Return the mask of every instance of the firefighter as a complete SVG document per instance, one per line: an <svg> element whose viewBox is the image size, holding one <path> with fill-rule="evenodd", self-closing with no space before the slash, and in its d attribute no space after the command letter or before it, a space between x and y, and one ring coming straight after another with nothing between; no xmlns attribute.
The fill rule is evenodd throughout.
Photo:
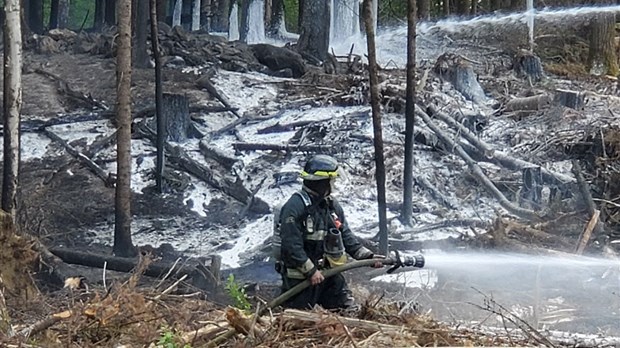
<svg viewBox="0 0 620 348"><path fill-rule="evenodd" d="M278 270L282 276L282 291L284 292L306 279L310 279L311 285L302 292L284 303L284 307L303 309L313 308L317 303L326 309L342 309L350 307L354 301L342 273L326 279L321 274L321 269L333 267L346 263L347 254L358 260L376 257L369 249L362 246L349 227L342 208L336 199L331 196L333 182L338 175L338 161L328 155L315 155L306 164L301 174L303 181L302 189L294 194L281 208L279 217L281 242L281 258ZM374 267L382 267L379 261Z"/></svg>

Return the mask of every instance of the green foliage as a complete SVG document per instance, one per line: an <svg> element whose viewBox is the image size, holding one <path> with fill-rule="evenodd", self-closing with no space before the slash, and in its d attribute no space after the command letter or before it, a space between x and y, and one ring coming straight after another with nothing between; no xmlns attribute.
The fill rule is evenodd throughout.
<svg viewBox="0 0 620 348"><path fill-rule="evenodd" d="M191 348L190 344L186 344L182 346L178 344L175 335L172 331L168 330L164 332L163 332L158 342L157 343L157 347L160 348Z"/></svg>
<svg viewBox="0 0 620 348"><path fill-rule="evenodd" d="M287 31L289 32L298 33L298 26L299 4L299 0L284 0L285 23Z"/></svg>
<svg viewBox="0 0 620 348"><path fill-rule="evenodd" d="M242 310L247 311L251 310L251 305L245 292L245 290L235 279L233 274L230 274L227 280L225 287L229 295L232 299L234 303L234 306Z"/></svg>
<svg viewBox="0 0 620 348"><path fill-rule="evenodd" d="M70 2L68 27L73 30L86 29L92 28L94 24L95 5L95 1L89 0L76 0ZM44 1L43 13L44 23L44 27L49 27L51 1Z"/></svg>

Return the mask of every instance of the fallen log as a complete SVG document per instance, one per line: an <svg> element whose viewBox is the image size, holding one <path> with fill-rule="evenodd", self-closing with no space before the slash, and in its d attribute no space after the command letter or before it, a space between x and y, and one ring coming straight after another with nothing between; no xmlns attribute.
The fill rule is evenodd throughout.
<svg viewBox="0 0 620 348"><path fill-rule="evenodd" d="M128 258L109 255L85 252L63 248L50 248L50 252L66 263L81 265L89 267L103 268L105 264L106 269L121 272L130 272L138 266L139 258ZM201 277L201 273L196 271L196 267L160 261L155 261L147 265L143 275L157 278L161 277L169 273L178 278L186 275L191 278L196 277Z"/></svg>
<svg viewBox="0 0 620 348"><path fill-rule="evenodd" d="M39 274L49 280L51 284L53 284L59 287L64 287L66 279L73 277L79 276L81 272L75 269L67 263L65 263L62 259L55 255L45 246L38 241L33 244L33 249L39 253L39 267L41 271Z"/></svg>
<svg viewBox="0 0 620 348"><path fill-rule="evenodd" d="M450 137L444 133L441 129L434 124L431 119L426 113L416 106L416 115L420 116L426 124L438 137L444 144L447 148L453 148L458 155L464 160L470 169L474 178L490 192L498 201L503 208L515 215L530 220L538 220L542 217L537 212L519 207L513 204L502 194L488 177L484 173L478 165L463 149L460 145L452 141Z"/></svg>
<svg viewBox="0 0 620 348"><path fill-rule="evenodd" d="M93 98L90 94L86 94L82 92L78 91L74 89L64 80L59 76L50 72L44 70L40 68L36 68L34 72L47 77L51 79L57 83L57 88L60 93L68 96L91 107L96 108L103 110L109 110L108 106L103 103Z"/></svg>
<svg viewBox="0 0 620 348"><path fill-rule="evenodd" d="M253 195L248 189L243 186L243 182L239 178L234 182L232 182L215 171L208 167L191 159L189 155L179 146L175 146L167 142L165 144L165 150L168 155L167 159L186 172L196 177L240 202L245 205ZM270 211L269 205L265 202L257 198L253 198L250 210L259 214L268 214ZM154 132L144 125L137 126L138 132L150 140L154 143L156 139Z"/></svg>
<svg viewBox="0 0 620 348"><path fill-rule="evenodd" d="M228 156L218 149L209 145L209 142L201 141L199 145L200 152L205 156L205 158L214 160L228 170L231 170L233 167L241 162L240 160L232 157Z"/></svg>
<svg viewBox="0 0 620 348"><path fill-rule="evenodd" d="M53 314L26 327L20 330L17 335L27 339L34 335L47 329L59 322L71 318L73 315L73 311L69 310L65 310L65 311Z"/></svg>
<svg viewBox="0 0 620 348"><path fill-rule="evenodd" d="M427 177L423 175L420 175L414 178L415 183L423 189L429 192L432 198L434 199L442 205L447 208L453 210L457 209L457 205L450 199L440 192L435 186L431 184Z"/></svg>
<svg viewBox="0 0 620 348"><path fill-rule="evenodd" d="M486 229L491 226L491 222L475 219L456 219L454 220L444 220L438 223L429 224L419 227L412 229L405 230L399 233L400 235L416 234L433 230L444 228L463 227L474 228L481 228Z"/></svg>
<svg viewBox="0 0 620 348"><path fill-rule="evenodd" d="M484 160L482 161L493 163L504 167L508 169L521 171L526 168L536 167L537 165L517 158L513 158L502 152L493 149L487 144L483 142L474 134L465 127L461 125L448 115L440 111L435 105L431 105L426 109L430 115L439 119L458 131L461 135L477 149L475 152L479 153ZM545 168L541 167L541 173L545 181L560 185L577 182L574 178L563 174L553 172ZM468 151L470 155L472 154Z"/></svg>
<svg viewBox="0 0 620 348"><path fill-rule="evenodd" d="M23 132L39 132L47 127L59 125L70 124L93 121L101 120L102 118L101 113L89 113L87 114L67 114L56 116L52 118L44 120L42 119L36 119L22 120L20 124L20 130Z"/></svg>
<svg viewBox="0 0 620 348"><path fill-rule="evenodd" d="M586 204L588 212L590 216L594 216L598 210L596 205L593 199L591 194L589 185L583 176L581 168L577 160L572 160L572 166L571 170L575 176L578 184L579 191ZM596 222L594 226L594 230L595 238L602 236L604 232L604 226L600 219L596 219Z"/></svg>
<svg viewBox="0 0 620 348"><path fill-rule="evenodd" d="M225 331L229 329L230 327L227 321L220 321L212 323L208 323L203 327L196 330L183 333L181 333L179 337L185 343L190 345L194 347L198 347L207 340L212 339L216 335ZM155 344L151 346L156 347Z"/></svg>
<svg viewBox="0 0 620 348"><path fill-rule="evenodd" d="M240 151L273 151L296 152L319 152L323 153L327 152L331 152L335 150L334 146L330 145L285 145L273 144L251 143L233 143L232 145L235 150Z"/></svg>
<svg viewBox="0 0 620 348"><path fill-rule="evenodd" d="M504 107L504 111L508 112L517 111L533 111L540 110L550 105L552 100L550 96L546 94L542 94L540 95L530 96L528 97L514 98L507 102Z"/></svg>
<svg viewBox="0 0 620 348"><path fill-rule="evenodd" d="M211 81L209 75L204 75L196 80L196 86L207 90L209 94L216 98L224 107L228 108L230 112L238 118L241 118L241 115L237 111L237 109L232 107L226 98L224 98L221 94L216 88Z"/></svg>
<svg viewBox="0 0 620 348"><path fill-rule="evenodd" d="M304 127L316 123L321 122L321 120L303 120L305 121L300 121L284 124L277 122L276 124L257 130L257 134L266 134L283 132L292 131L300 127ZM330 119L325 119L328 120Z"/></svg>
<svg viewBox="0 0 620 348"><path fill-rule="evenodd" d="M215 138L223 134L234 131L237 126L243 125L249 122L254 120L259 121L265 120L277 117L281 113L277 113L276 115L271 116L263 117L252 115L247 114L240 118L239 118L223 127L210 133L211 138Z"/></svg>
<svg viewBox="0 0 620 348"><path fill-rule="evenodd" d="M114 146L116 144L117 136L117 131L114 131L113 133L105 137L100 138L94 141L84 152L85 155L90 158L94 157L102 150L108 147Z"/></svg>
<svg viewBox="0 0 620 348"><path fill-rule="evenodd" d="M64 147L66 151L94 173L98 177L103 181L106 187L114 187L115 183L115 179L110 173L106 173L102 168L88 157L76 149L59 136L52 132L47 129L43 129L43 133L47 135L50 139L59 143Z"/></svg>
<svg viewBox="0 0 620 348"><path fill-rule="evenodd" d="M576 249L576 253L580 255L582 254L584 250L590 239L593 230L598 223L600 214L600 210L596 210L594 214L589 221L579 239L579 241Z"/></svg>
<svg viewBox="0 0 620 348"><path fill-rule="evenodd" d="M405 326L386 324L374 321L345 317L330 313L321 313L305 311L293 309L286 309L280 316L281 321L291 324L295 322L303 322L316 324L328 322L335 324L340 324L349 328L353 328L369 332L381 332L390 335L406 335L407 333L411 333L412 329Z"/></svg>

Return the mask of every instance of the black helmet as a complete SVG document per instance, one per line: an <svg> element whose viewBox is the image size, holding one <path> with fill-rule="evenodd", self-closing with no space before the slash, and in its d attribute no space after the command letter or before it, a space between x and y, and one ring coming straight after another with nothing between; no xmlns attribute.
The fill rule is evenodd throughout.
<svg viewBox="0 0 620 348"><path fill-rule="evenodd" d="M308 180L313 181L329 179L334 178L338 176L338 164L337 160L330 156L326 155L314 155L306 164L304 169L301 173L301 178L304 180Z"/></svg>

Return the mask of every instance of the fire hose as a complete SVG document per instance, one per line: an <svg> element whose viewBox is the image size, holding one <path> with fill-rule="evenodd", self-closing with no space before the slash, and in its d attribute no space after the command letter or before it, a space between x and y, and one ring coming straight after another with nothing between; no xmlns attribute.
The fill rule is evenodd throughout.
<svg viewBox="0 0 620 348"><path fill-rule="evenodd" d="M337 267L327 269L321 271L324 278L328 278L348 270L365 267L373 267L378 261L385 266L391 266L387 271L388 275L400 268L405 267L423 268L425 264L425 260L422 255L406 256L402 256L398 251L394 251L391 255L384 258L376 258L353 261ZM307 279L291 288L276 298L271 301L264 307L257 312L256 316L259 317L265 314L270 310L282 304L294 296L298 294L311 285L310 280ZM234 328L214 338L207 346L214 347L233 336L237 332Z"/></svg>

